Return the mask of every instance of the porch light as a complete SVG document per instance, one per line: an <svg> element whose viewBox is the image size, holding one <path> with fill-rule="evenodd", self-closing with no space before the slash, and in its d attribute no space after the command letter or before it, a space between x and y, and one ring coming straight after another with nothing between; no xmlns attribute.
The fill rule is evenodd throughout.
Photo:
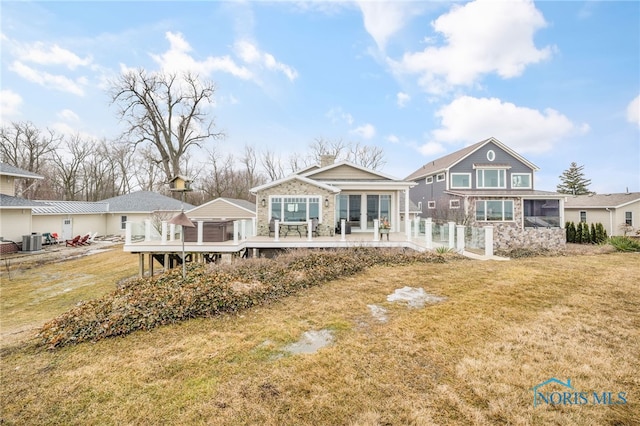
<svg viewBox="0 0 640 426"><path fill-rule="evenodd" d="M324 203L325 207L329 207L329 200L327 196L324 201Z"/></svg>
<svg viewBox="0 0 640 426"><path fill-rule="evenodd" d="M261 206L264 208L266 205L266 200L263 198L261 201Z"/></svg>

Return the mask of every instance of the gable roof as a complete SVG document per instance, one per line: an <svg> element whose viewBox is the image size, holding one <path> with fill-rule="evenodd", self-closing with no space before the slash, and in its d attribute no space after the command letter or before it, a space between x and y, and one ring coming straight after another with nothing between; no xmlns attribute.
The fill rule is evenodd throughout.
<svg viewBox="0 0 640 426"><path fill-rule="evenodd" d="M148 191L139 191L99 201L108 204L108 212L142 212L165 211L180 211L183 206L182 201L162 195L156 192ZM184 209L187 210L194 208L195 206L184 202Z"/></svg>
<svg viewBox="0 0 640 426"><path fill-rule="evenodd" d="M0 162L0 175L4 175L23 178L44 179L44 177L38 174L16 167L4 162Z"/></svg>
<svg viewBox="0 0 640 426"><path fill-rule="evenodd" d="M340 189L330 185L308 178L304 176L294 174L287 177L258 186L250 189L250 193L254 194L258 192L272 187L277 186L289 181L294 180L298 180L308 184L316 186L327 190L336 193L340 192Z"/></svg>
<svg viewBox="0 0 640 426"><path fill-rule="evenodd" d="M573 196L567 195L564 204L565 208L619 208L632 203L640 201L640 192L632 192L628 193L595 194Z"/></svg>
<svg viewBox="0 0 640 426"><path fill-rule="evenodd" d="M396 178L374 170L346 161L341 161L336 163L332 163L323 167L318 167L312 170L311 169L300 175L313 179L326 180L324 181L333 180L330 176L324 177L317 176L323 174L327 175L329 171L334 171L348 168L353 169L362 173L362 176L370 176L382 180L397 180Z"/></svg>
<svg viewBox="0 0 640 426"><path fill-rule="evenodd" d="M498 140L493 137L489 138L471 145L440 158L427 163L407 177L406 180L413 180L447 170L487 144L489 143L493 143L508 153L534 170L540 170L537 166L524 158Z"/></svg>
<svg viewBox="0 0 640 426"><path fill-rule="evenodd" d="M209 206L216 204L223 203L228 204L246 211L254 215L255 215L256 211L256 207L255 203L246 200L230 198L226 197L219 197L201 205L195 207L185 212L188 214L192 213L201 209L205 209Z"/></svg>
<svg viewBox="0 0 640 426"><path fill-rule="evenodd" d="M0 194L0 209L19 209L34 208L39 207L44 205L37 201L30 200L22 198L11 196L4 194Z"/></svg>

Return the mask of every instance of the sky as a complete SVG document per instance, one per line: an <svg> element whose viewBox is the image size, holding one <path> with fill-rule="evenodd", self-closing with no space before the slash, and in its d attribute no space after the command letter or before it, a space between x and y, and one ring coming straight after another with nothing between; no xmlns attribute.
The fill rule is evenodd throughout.
<svg viewBox="0 0 640 426"><path fill-rule="evenodd" d="M590 190L600 193L640 191L640 2L636 1L392 1L236 1L16 2L0 1L1 94L1 122L24 121L68 135L79 134L98 139L117 137L124 128L108 95L109 83L129 68L171 72L191 71L216 84L215 101L209 108L224 139L211 142L219 153L240 156L247 145L282 157L309 152L310 143L318 139L380 147L386 160L381 172L403 179L426 163L488 137L495 137L538 167L534 189L555 191L563 171L576 161L591 182ZM194 156L206 160L203 151Z"/></svg>

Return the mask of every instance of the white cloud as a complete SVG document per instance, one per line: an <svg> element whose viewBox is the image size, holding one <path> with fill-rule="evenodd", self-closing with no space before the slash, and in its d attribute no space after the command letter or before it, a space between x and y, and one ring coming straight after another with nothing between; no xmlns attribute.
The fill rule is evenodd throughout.
<svg viewBox="0 0 640 426"><path fill-rule="evenodd" d="M285 64L278 62L273 55L267 52L261 52L256 45L246 40L239 40L234 45L235 52L244 62L264 67L269 70L282 72L290 81L295 80L298 76L297 70Z"/></svg>
<svg viewBox="0 0 640 426"><path fill-rule="evenodd" d="M365 29L375 41L379 49L383 52L390 37L403 28L411 17L420 13L423 6L416 2L394 1L378 1L364 0L362 1L356 1L362 12Z"/></svg>
<svg viewBox="0 0 640 426"><path fill-rule="evenodd" d="M477 0L461 6L455 4L449 13L440 16L432 24L434 31L442 35L446 43L441 46L430 46L420 52L406 53L400 61L388 60L397 73L419 74L419 82L425 91L435 94L441 94L457 86L472 85L485 74L495 73L503 78L511 78L521 75L526 66L540 62L550 57L553 49L549 46L539 49L534 45L533 36L537 30L546 26L545 19L530 0L507 1Z"/></svg>
<svg viewBox="0 0 640 426"><path fill-rule="evenodd" d="M397 144L401 141L400 140L396 135L392 134L391 134L387 136L386 140L391 143L393 144Z"/></svg>
<svg viewBox="0 0 640 426"><path fill-rule="evenodd" d="M429 142L422 145L418 148L419 152L425 156L430 157L438 155L445 152L445 147L441 143L435 142Z"/></svg>
<svg viewBox="0 0 640 426"><path fill-rule="evenodd" d="M398 92L396 96L397 105L401 108L405 107L408 102L410 101L411 97L407 94L403 92Z"/></svg>
<svg viewBox="0 0 640 426"><path fill-rule="evenodd" d="M356 134L364 139L370 139L374 137L376 133L375 127L371 124L368 123L361 126L359 126L351 131L352 134Z"/></svg>
<svg viewBox="0 0 640 426"><path fill-rule="evenodd" d="M30 45L26 44L17 47L14 52L19 59L24 62L29 62L41 65L63 65L72 70L78 67L85 67L91 65L92 61L91 57L82 58L69 50L62 48L56 44L48 45L42 42L38 42Z"/></svg>
<svg viewBox="0 0 640 426"><path fill-rule="evenodd" d="M330 109L325 115L325 116L331 120L331 122L335 124L339 122L345 122L349 125L353 124L354 120L353 116L349 113L344 112L341 107L338 107Z"/></svg>
<svg viewBox="0 0 640 426"><path fill-rule="evenodd" d="M627 107L627 120L631 123L636 123L640 128L640 95L631 101Z"/></svg>
<svg viewBox="0 0 640 426"><path fill-rule="evenodd" d="M15 116L19 114L19 108L23 103L22 97L18 94L10 90L5 89L0 91L0 114L4 122L5 117L10 117Z"/></svg>
<svg viewBox="0 0 640 426"><path fill-rule="evenodd" d="M151 54L152 59L158 64L163 71L172 72L174 73L188 71L196 73L200 75L209 75L213 72L219 71L228 73L236 77L247 80L253 78L251 71L245 67L236 64L234 60L227 55L218 57L208 57L203 61L196 61L189 53L192 49L181 33L177 33L167 32L165 35L170 44L169 50L159 55Z"/></svg>
<svg viewBox="0 0 640 426"><path fill-rule="evenodd" d="M74 112L68 109L63 109L65 110L60 111L57 115L59 118L68 122L78 122L79 120L79 116Z"/></svg>
<svg viewBox="0 0 640 426"><path fill-rule="evenodd" d="M70 93L81 96L85 95L83 86L87 84L86 78L82 77L75 80L75 81L65 76L51 74L47 72L41 71L28 66L19 61L15 61L10 65L9 69L28 81L38 84L44 87Z"/></svg>
<svg viewBox="0 0 640 426"><path fill-rule="evenodd" d="M458 144L463 143L467 145L492 136L512 147L515 151L523 153L537 153L549 151L564 138L577 134L585 133L589 130L589 126L585 124L578 125L572 122L567 117L552 109L547 109L543 111L517 106L512 103L504 102L496 98L475 98L463 95L439 110L435 115L441 119L441 127L431 132L432 143Z"/></svg>

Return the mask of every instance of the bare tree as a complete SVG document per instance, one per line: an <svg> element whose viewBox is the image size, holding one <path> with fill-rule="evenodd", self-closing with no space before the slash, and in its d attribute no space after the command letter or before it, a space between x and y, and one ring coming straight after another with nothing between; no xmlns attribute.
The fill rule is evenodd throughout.
<svg viewBox="0 0 640 426"><path fill-rule="evenodd" d="M45 174L46 164L58 147L61 139L55 132L48 129L45 134L31 122L13 122L9 125L0 128L0 154L3 162L37 174ZM38 190L44 183L39 180L32 182L18 180L16 189L18 194L28 198L35 198L40 195Z"/></svg>
<svg viewBox="0 0 640 426"><path fill-rule="evenodd" d="M213 131L215 125L206 112L206 107L212 103L215 87L212 82L202 81L196 76L190 73L183 74L179 77L175 74L149 73L142 69L127 72L111 85L110 95L112 103L119 105L118 116L128 124L126 135L133 138L134 145L147 144L155 148L150 158L160 165L167 181L181 173L185 154L194 146L201 147L202 143L209 139L223 138L223 133Z"/></svg>
<svg viewBox="0 0 640 426"><path fill-rule="evenodd" d="M264 169L266 173L268 178L273 181L283 178L285 175L284 167L283 167L281 159L272 152L267 149L262 155L261 160L261 164Z"/></svg>
<svg viewBox="0 0 640 426"><path fill-rule="evenodd" d="M52 161L56 168L54 177L54 181L59 192L59 197L67 201L79 200L85 192L85 182L83 178L83 166L86 160L90 155L92 151L94 142L83 139L78 135L74 135L71 139L67 139L65 144L68 152L62 152L58 151L54 152Z"/></svg>
<svg viewBox="0 0 640 426"><path fill-rule="evenodd" d="M362 145L360 143L350 144L348 158L347 159L355 164L374 170L379 170L387 163L384 159L384 153L382 148L376 146Z"/></svg>

